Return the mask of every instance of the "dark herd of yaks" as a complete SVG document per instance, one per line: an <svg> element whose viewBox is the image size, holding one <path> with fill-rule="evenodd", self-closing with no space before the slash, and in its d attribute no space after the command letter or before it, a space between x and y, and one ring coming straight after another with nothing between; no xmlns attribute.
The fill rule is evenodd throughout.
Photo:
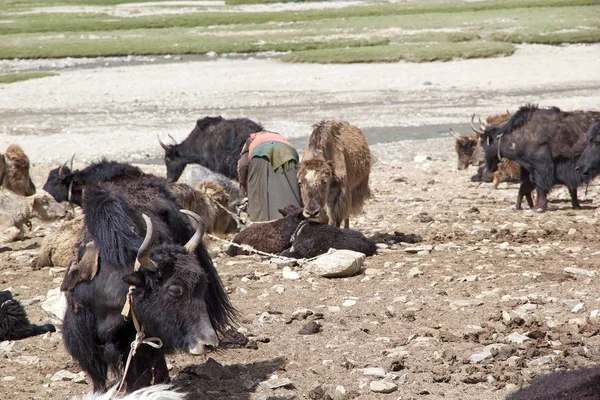
<svg viewBox="0 0 600 400"><path fill-rule="evenodd" d="M68 304L63 324L63 337L66 348L93 382L94 391L105 392L109 370L124 380L128 392L170 380L164 354L177 350L203 355L217 347L220 337L232 326L237 316L202 240L205 232L231 232L237 225L231 221L237 211L231 199L239 197L230 179L237 179L237 162L241 148L250 134L264 129L261 125L244 118L228 120L220 117L207 117L197 121L195 128L183 142L168 144L158 141L165 152L166 178L148 174L129 164L103 160L76 171L66 163L50 172L43 189L57 201L81 206L83 217L65 223L61 230L44 242L37 266L56 264L59 257L68 268L60 289L66 293ZM360 211L370 192L368 181L373 157L360 129L342 121L323 121L314 125L298 169L304 209L289 207L281 211L283 218L272 222L252 224L237 234L233 243L250 245L257 250L298 258L308 258L326 252L330 247L352 249L372 256L376 251L376 243L358 232L339 228L342 222L347 229L349 216ZM519 210L524 196L532 209L543 211L548 209L547 195L555 185L564 184L570 191L573 208L579 208L577 188L591 181L600 171L600 111L570 111L526 105L514 113L489 118L477 128L471 118L476 137L455 135L460 170L469 165L486 164L479 175L496 172L496 182L504 174L521 180L516 206ZM553 379L544 379L511 395L511 399L557 398L586 398L589 378L600 382L599 374L584 370L559 374L564 383L558 389ZM23 196L32 195L35 190L29 176L29 160L18 146L12 145L0 159L0 186ZM9 292L0 292L0 299L5 297L0 310L0 340L13 340L54 330L48 326L39 327L30 324L20 304L12 299ZM162 347L140 346L124 375L124 365L139 328L143 325L144 335L160 338ZM196 186L177 183L188 164L200 164L200 174L210 177ZM227 253L236 255L246 251L232 245ZM563 397L553 389L572 395ZM535 205L532 193L536 189ZM37 215L33 209L27 215Z"/></svg>

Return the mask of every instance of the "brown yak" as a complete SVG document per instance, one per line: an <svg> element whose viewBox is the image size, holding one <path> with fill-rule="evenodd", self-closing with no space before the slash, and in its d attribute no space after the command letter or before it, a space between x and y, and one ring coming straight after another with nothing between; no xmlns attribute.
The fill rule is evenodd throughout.
<svg viewBox="0 0 600 400"><path fill-rule="evenodd" d="M15 144L12 144L8 146L4 155L0 154L0 188L4 188L17 194L23 196L30 196L36 193L36 189L30 177L30 164L29 159L20 146Z"/></svg>
<svg viewBox="0 0 600 400"><path fill-rule="evenodd" d="M328 120L315 124L307 146L302 155L298 170L298 180L300 181L305 218L318 218L338 228L343 220L345 228L349 228L349 216L361 211L364 201L370 197L369 178L373 159L365 137L360 129L344 121Z"/></svg>

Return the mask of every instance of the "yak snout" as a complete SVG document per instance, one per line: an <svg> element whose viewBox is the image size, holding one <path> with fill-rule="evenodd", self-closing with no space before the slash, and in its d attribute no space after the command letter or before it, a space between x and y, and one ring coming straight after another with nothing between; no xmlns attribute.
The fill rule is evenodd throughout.
<svg viewBox="0 0 600 400"><path fill-rule="evenodd" d="M303 213L304 217L309 218L316 218L319 216L320 212L320 208L318 205L310 204L304 208Z"/></svg>
<svg viewBox="0 0 600 400"><path fill-rule="evenodd" d="M209 353L215 351L218 346L219 342L216 333L211 327L210 329L205 329L188 348L188 353L195 355L201 355Z"/></svg>

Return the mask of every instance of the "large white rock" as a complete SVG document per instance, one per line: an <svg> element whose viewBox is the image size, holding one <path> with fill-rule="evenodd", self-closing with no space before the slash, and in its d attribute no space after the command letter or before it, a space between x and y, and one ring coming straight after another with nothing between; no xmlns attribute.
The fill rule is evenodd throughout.
<svg viewBox="0 0 600 400"><path fill-rule="evenodd" d="M60 290L60 288L56 288L48 291L46 299L41 305L42 309L53 317L57 318L61 321L63 321L66 310L67 304L66 298L64 294Z"/></svg>
<svg viewBox="0 0 600 400"><path fill-rule="evenodd" d="M366 255L362 253L349 250L336 250L332 252L321 256L305 265L304 269L309 272L321 276L331 278L351 276L357 274L360 270L366 257Z"/></svg>

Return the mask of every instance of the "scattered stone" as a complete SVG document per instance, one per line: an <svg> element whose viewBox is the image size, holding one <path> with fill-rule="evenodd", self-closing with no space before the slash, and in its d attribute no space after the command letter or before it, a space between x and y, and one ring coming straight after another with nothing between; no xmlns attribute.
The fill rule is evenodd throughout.
<svg viewBox="0 0 600 400"><path fill-rule="evenodd" d="M58 318L61 322L63 319L66 311L67 303L66 298L64 293L60 291L60 288L56 288L48 291L46 299L41 306L43 310L53 317Z"/></svg>
<svg viewBox="0 0 600 400"><path fill-rule="evenodd" d="M370 390L376 393L391 393L397 390L398 388L399 387L395 384L391 382L383 381L374 381L369 383Z"/></svg>
<svg viewBox="0 0 600 400"><path fill-rule="evenodd" d="M432 160L431 156L427 155L416 155L413 159L413 161L419 163Z"/></svg>
<svg viewBox="0 0 600 400"><path fill-rule="evenodd" d="M590 313L590 318L599 318L600 316L600 310L592 310Z"/></svg>
<svg viewBox="0 0 600 400"><path fill-rule="evenodd" d="M584 303L579 303L575 305L571 310L572 313L581 313L585 311L585 307Z"/></svg>
<svg viewBox="0 0 600 400"><path fill-rule="evenodd" d="M478 280L478 276L476 275L471 275L463 277L457 279L458 282L473 282Z"/></svg>
<svg viewBox="0 0 600 400"><path fill-rule="evenodd" d="M277 379L272 379L265 381L260 382L259 385L264 388L273 390L279 388L284 387L289 388L293 388L293 383L290 379L286 378L275 378Z"/></svg>
<svg viewBox="0 0 600 400"><path fill-rule="evenodd" d="M571 267L566 267L565 266L564 271L571 274L584 276L589 277L595 277L596 273L596 271L588 270L579 268Z"/></svg>
<svg viewBox="0 0 600 400"><path fill-rule="evenodd" d="M513 332L506 337L506 341L514 343L521 344L530 339L528 336Z"/></svg>
<svg viewBox="0 0 600 400"><path fill-rule="evenodd" d="M72 381L76 383L84 383L86 378L85 377L85 373L82 371L76 374L66 370L61 370L52 375L53 376L49 379L54 382L63 381Z"/></svg>
<svg viewBox="0 0 600 400"><path fill-rule="evenodd" d="M424 246L408 247L404 248L403 250L407 253L412 253L427 252L427 253L431 252L434 248L434 246L430 245L422 245Z"/></svg>
<svg viewBox="0 0 600 400"><path fill-rule="evenodd" d="M379 378L383 378L386 376L386 372L383 368L375 367L371 367L363 369L363 374L366 376L374 377Z"/></svg>
<svg viewBox="0 0 600 400"><path fill-rule="evenodd" d="M556 356L552 355L546 355L548 356L543 356L528 362L528 366L537 366L549 364L554 362L556 358Z"/></svg>
<svg viewBox="0 0 600 400"><path fill-rule="evenodd" d="M410 269L407 274L408 276L413 278L419 276L423 274L423 273L419 268L415 266Z"/></svg>
<svg viewBox="0 0 600 400"><path fill-rule="evenodd" d="M39 363L40 359L36 356L32 356L23 355L16 357L15 361L20 364L31 365Z"/></svg>
<svg viewBox="0 0 600 400"><path fill-rule="evenodd" d="M309 272L321 276L329 278L333 278L353 276L359 272L366 258L365 254L349 250L336 250L331 253L323 255L305 265L304 269Z"/></svg>
<svg viewBox="0 0 600 400"><path fill-rule="evenodd" d="M346 307L350 307L356 304L356 300L352 299L346 299L342 304L342 306Z"/></svg>
<svg viewBox="0 0 600 400"><path fill-rule="evenodd" d="M295 280L299 279L301 275L291 269L291 268L287 266L283 268L282 276L284 279Z"/></svg>
<svg viewBox="0 0 600 400"><path fill-rule="evenodd" d="M322 328L319 324L314 321L309 321L304 327L300 329L298 333L301 335L308 335L315 334L321 332Z"/></svg>

